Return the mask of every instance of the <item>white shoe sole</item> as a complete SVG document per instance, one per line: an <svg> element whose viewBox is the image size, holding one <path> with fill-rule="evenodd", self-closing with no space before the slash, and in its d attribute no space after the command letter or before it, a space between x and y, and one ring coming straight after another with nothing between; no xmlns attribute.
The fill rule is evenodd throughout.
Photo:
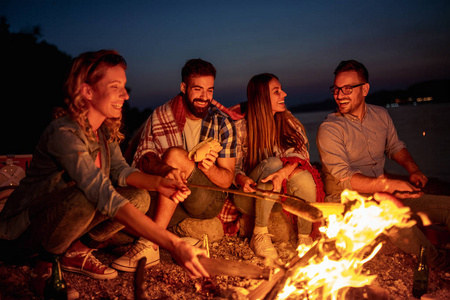
<svg viewBox="0 0 450 300"><path fill-rule="evenodd" d="M122 265L115 262L114 261L111 265L112 268L125 272L136 272L137 268L137 264L136 262L136 266ZM148 268L155 265L159 264L160 260L159 257L158 259L146 263L145 268Z"/></svg>

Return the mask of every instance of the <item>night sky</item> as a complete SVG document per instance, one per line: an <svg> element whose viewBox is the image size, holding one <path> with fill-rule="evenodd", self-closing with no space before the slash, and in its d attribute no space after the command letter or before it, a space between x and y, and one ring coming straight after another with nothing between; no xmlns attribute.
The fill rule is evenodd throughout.
<svg viewBox="0 0 450 300"><path fill-rule="evenodd" d="M355 59L361 61L369 69L372 92L389 89L404 89L417 82L436 79L450 79L450 0L402 1L281 1L124 1L82 1L60 0L46 1L0 0L0 15L6 17L12 31L30 30L34 26L41 26L42 39L73 57L83 52L102 49L114 49L120 52L128 62L128 85L131 89L130 106L142 108L154 108L172 98L179 92L182 65L190 58L201 58L212 62L217 70L214 98L228 107L245 100L247 83L253 75L264 72L276 73L288 95L286 102L288 106L320 101L331 98L327 88L333 83L333 72L340 60Z"/></svg>

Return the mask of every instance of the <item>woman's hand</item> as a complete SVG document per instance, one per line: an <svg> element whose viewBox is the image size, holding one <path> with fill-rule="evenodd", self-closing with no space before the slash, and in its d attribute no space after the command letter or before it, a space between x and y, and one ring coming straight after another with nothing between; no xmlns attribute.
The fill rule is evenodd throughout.
<svg viewBox="0 0 450 300"><path fill-rule="evenodd" d="M187 182L186 178L185 173L178 169L174 168L173 167L165 176L165 178L173 179L176 180L181 183L185 183Z"/></svg>
<svg viewBox="0 0 450 300"><path fill-rule="evenodd" d="M283 180L287 178L286 177L285 173L281 170L271 174L265 178L260 181L264 183L265 183L269 181L272 181L273 185L273 187L272 191L278 192L281 191Z"/></svg>
<svg viewBox="0 0 450 300"><path fill-rule="evenodd" d="M171 252L172 256L179 265L186 269L188 273L191 278L202 277L209 277L208 273L201 264L197 256L207 256L206 250L195 247L179 239L179 241Z"/></svg>
<svg viewBox="0 0 450 300"><path fill-rule="evenodd" d="M140 211L129 202L128 202L120 208L114 218L125 226L135 235L144 237L144 238L157 244L169 251L178 264L187 270L190 277L209 277L208 273L201 264L197 256L207 256L206 250L204 249L197 248L188 244L172 233L164 229L147 216ZM177 181L169 180L175 182Z"/></svg>
<svg viewBox="0 0 450 300"><path fill-rule="evenodd" d="M157 191L163 195L171 199L177 204L180 202L182 202L189 196L191 192L187 187L185 184L173 179L167 178L162 178L162 179L159 186L158 185Z"/></svg>
<svg viewBox="0 0 450 300"><path fill-rule="evenodd" d="M250 177L240 174L237 183L241 186L242 186L244 192L245 192L253 193L257 191L253 188L257 185L256 184Z"/></svg>

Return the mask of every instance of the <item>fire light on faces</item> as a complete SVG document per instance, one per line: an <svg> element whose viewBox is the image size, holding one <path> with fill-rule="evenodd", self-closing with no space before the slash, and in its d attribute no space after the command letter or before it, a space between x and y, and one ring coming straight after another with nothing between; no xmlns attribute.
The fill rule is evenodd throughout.
<svg viewBox="0 0 450 300"><path fill-rule="evenodd" d="M310 257L308 261L293 271L287 280L282 291L277 295L277 299L345 299L345 293L351 287L360 287L371 284L376 277L362 274L363 265L374 257L382 247L382 243L377 238L380 234L394 226L403 228L412 226L416 223L409 218L411 210L407 207L399 207L390 200L375 201L372 197L366 198L353 191L345 190L341 195L341 203L345 205L348 211L341 215L331 215L327 218L326 225L321 227L321 232L325 235L309 247L298 248L300 260L304 257Z"/></svg>

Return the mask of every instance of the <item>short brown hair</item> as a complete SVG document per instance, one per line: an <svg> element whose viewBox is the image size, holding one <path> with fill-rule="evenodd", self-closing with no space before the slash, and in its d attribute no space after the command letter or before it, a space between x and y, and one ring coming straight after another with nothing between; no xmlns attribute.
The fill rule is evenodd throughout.
<svg viewBox="0 0 450 300"><path fill-rule="evenodd" d="M359 78L363 81L367 83L369 82L369 76L368 71L365 66L361 63L355 60L348 60L346 61L341 61L337 67L334 72L334 74L336 77L339 73L347 71L353 71L357 72Z"/></svg>
<svg viewBox="0 0 450 300"><path fill-rule="evenodd" d="M189 83L187 81L190 76L213 76L215 80L216 74L216 70L212 64L199 58L200 59L192 59L188 60L182 69L181 76L182 74L182 82L187 83L185 84Z"/></svg>

